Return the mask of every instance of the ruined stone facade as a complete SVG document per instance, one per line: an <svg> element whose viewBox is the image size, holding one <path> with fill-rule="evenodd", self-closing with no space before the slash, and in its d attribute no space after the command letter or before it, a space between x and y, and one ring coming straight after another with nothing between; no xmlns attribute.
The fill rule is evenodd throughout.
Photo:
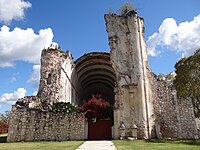
<svg viewBox="0 0 200 150"><path fill-rule="evenodd" d="M115 14L109 14L105 15L106 27L108 34L109 44L111 49L110 53L95 52L84 55L74 62L69 51L63 52L56 48L49 48L42 51L41 60L41 76L39 90L36 97L26 97L18 102L13 107L11 114L8 138L8 141L23 141L46 140L52 140L87 139L87 121L81 120L79 114L55 114L48 111L50 105L56 102L70 102L76 105L80 105L89 99L92 94L100 94L112 104L114 113L112 134L114 139L119 139L122 135L122 127L125 137L133 136L133 129L137 128L137 138L169 138L192 139L199 137L195 121L192 104L190 100L186 99L181 100L177 98L176 92L171 82L162 80L155 76L150 69L148 63L148 59L146 45L144 38L144 20L138 16L136 12L133 11L124 16L119 16ZM18 106L19 102L24 103L23 107Z"/></svg>

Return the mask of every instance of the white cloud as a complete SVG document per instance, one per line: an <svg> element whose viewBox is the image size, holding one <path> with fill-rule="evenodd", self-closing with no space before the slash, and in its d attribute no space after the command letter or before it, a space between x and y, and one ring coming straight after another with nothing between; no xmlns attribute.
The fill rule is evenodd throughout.
<svg viewBox="0 0 200 150"><path fill-rule="evenodd" d="M0 21L5 23L7 24L11 22L13 20L23 20L25 15L24 12L24 11L32 6L31 3L23 0L0 0Z"/></svg>
<svg viewBox="0 0 200 150"><path fill-rule="evenodd" d="M18 88L17 91L12 92L14 93L6 93L2 94L1 98L0 99L0 103L5 104L11 104L12 105L13 104L19 99L24 97L26 93L26 90L23 88Z"/></svg>
<svg viewBox="0 0 200 150"><path fill-rule="evenodd" d="M10 79L10 83L12 83L16 81L17 79L14 77L13 77Z"/></svg>
<svg viewBox="0 0 200 150"><path fill-rule="evenodd" d="M35 96L37 95L38 91L35 91L35 93L34 91L32 95Z"/></svg>
<svg viewBox="0 0 200 150"><path fill-rule="evenodd" d="M33 71L28 81L27 82L31 84L34 88L38 88L39 84L40 76L40 65L33 65Z"/></svg>
<svg viewBox="0 0 200 150"><path fill-rule="evenodd" d="M2 26L0 30L0 67L9 67L14 66L14 61L21 60L32 63L39 64L40 61L40 57L42 49L47 47L52 43L53 35L51 28L43 29L40 30L38 34L35 34L33 29L29 28L25 30L16 27L13 31L10 31L9 27L5 26Z"/></svg>
<svg viewBox="0 0 200 150"><path fill-rule="evenodd" d="M160 52L157 48L158 48L158 45L162 50L162 48L166 48L174 51L181 52L186 56L192 55L199 47L200 49L200 15L198 15L191 21L181 22L181 23L177 25L176 20L172 18L166 18L162 23L159 28L159 31L150 36L147 42L147 44L149 55L153 56L157 56Z"/></svg>

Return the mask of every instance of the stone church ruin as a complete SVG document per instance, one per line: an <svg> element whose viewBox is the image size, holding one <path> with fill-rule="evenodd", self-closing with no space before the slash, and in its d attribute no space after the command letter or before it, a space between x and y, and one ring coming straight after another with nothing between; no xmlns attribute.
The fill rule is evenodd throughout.
<svg viewBox="0 0 200 150"><path fill-rule="evenodd" d="M177 98L176 91L171 82L160 79L152 72L148 64L148 58L144 34L144 20L138 16L136 12L132 11L125 16L121 16L114 14L105 14L106 29L108 33L108 37L110 48L110 53L100 52L94 52L86 54L74 61L70 52L62 52L57 45L43 50L41 56L41 68L40 73L41 75L39 89L37 96L28 96L22 99L18 100L12 108L9 124L8 142L21 141L29 141L52 140L62 141L63 140L79 140L88 139L88 133L90 130L87 120L81 117L83 114L75 112L70 113L62 112L56 113L49 111L49 106L56 102L69 102L79 106L89 99L92 94L99 94L113 105L113 110L114 116L112 119L113 124L109 131L113 139L132 137L141 139L152 138L166 138L189 139L195 139L199 137L198 132L193 111L193 107L191 101L187 99L180 100Z"/></svg>

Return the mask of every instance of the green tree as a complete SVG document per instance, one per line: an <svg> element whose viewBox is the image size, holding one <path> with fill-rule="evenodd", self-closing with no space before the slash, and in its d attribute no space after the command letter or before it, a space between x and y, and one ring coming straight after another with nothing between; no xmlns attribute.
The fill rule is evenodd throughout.
<svg viewBox="0 0 200 150"><path fill-rule="evenodd" d="M133 4L128 2L125 2L118 10L119 14L121 15L125 15L129 12L134 10L135 12L135 8Z"/></svg>
<svg viewBox="0 0 200 150"><path fill-rule="evenodd" d="M197 50L195 54L187 58L182 58L181 60L177 62L175 66L176 70L176 77L174 81L174 84L176 88L177 92L177 93L179 97L188 98L188 97L192 99L192 101L194 108L194 112L196 117L200 117L200 49L198 50Z"/></svg>
<svg viewBox="0 0 200 150"><path fill-rule="evenodd" d="M8 123L9 116L10 114L10 110L9 112L8 110L3 113L5 114L0 114L0 122L4 122Z"/></svg>

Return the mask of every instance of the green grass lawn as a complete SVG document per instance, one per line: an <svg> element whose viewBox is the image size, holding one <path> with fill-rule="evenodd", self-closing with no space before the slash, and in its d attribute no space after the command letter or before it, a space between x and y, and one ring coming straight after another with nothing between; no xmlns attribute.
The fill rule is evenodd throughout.
<svg viewBox="0 0 200 150"><path fill-rule="evenodd" d="M133 141L121 140L114 140L113 142L117 149L118 150L200 150L200 140L179 140L175 141L169 140L137 140Z"/></svg>
<svg viewBox="0 0 200 150"><path fill-rule="evenodd" d="M0 150L74 150L80 146L83 142L84 141L68 141L56 142L50 141L32 142L22 142L6 143L7 134L0 134Z"/></svg>
<svg viewBox="0 0 200 150"><path fill-rule="evenodd" d="M171 140L137 140L133 141L121 140L114 140L113 142L117 149L118 150L200 150L200 140L179 140L175 141ZM1 134L0 137L0 150L74 150L84 142L82 141L72 141L52 142L54 141L49 142L45 141L37 142L22 142L6 143L6 140L7 134Z"/></svg>
<svg viewBox="0 0 200 150"><path fill-rule="evenodd" d="M44 141L40 142L24 142L8 143L0 143L0 150L75 150L80 145L84 142L82 141L69 141L55 142L51 142Z"/></svg>

